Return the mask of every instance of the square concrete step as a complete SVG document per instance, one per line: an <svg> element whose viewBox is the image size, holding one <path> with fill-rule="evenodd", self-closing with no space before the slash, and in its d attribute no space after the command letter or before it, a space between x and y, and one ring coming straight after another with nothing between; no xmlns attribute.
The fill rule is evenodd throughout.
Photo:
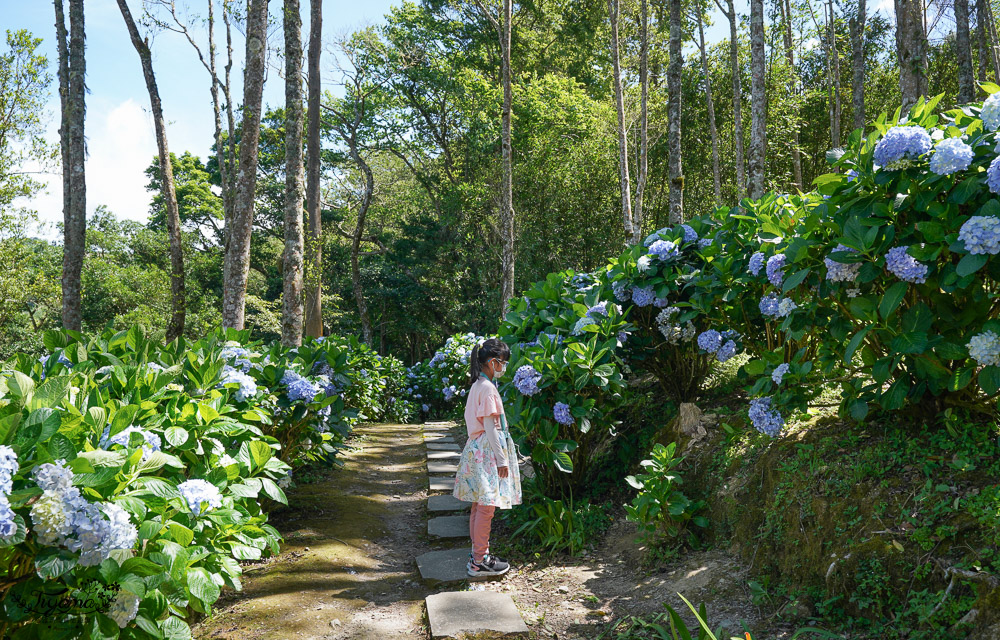
<svg viewBox="0 0 1000 640"><path fill-rule="evenodd" d="M426 599L429 624L433 640L457 639L465 635L480 632L491 632L501 635L489 637L528 637L528 630L510 595L489 591L472 591L468 592L448 592L430 595Z"/></svg>
<svg viewBox="0 0 1000 640"><path fill-rule="evenodd" d="M461 451L461 447L457 444L453 443L441 442L439 439L434 441L428 441L426 444L427 449L431 451L454 451L456 452Z"/></svg>
<svg viewBox="0 0 1000 640"><path fill-rule="evenodd" d="M449 435L444 435L437 433L430 433L424 435L425 441L429 443L455 443L455 439Z"/></svg>
<svg viewBox="0 0 1000 640"><path fill-rule="evenodd" d="M428 461L428 473L456 473L458 470L458 465L453 463L441 461Z"/></svg>
<svg viewBox="0 0 1000 640"><path fill-rule="evenodd" d="M427 456L428 460L454 461L460 459L461 456L460 452L454 451L428 451Z"/></svg>
<svg viewBox="0 0 1000 640"><path fill-rule="evenodd" d="M471 503L459 500L452 495L434 495L427 498L427 506L429 511L434 512L458 511L470 508Z"/></svg>
<svg viewBox="0 0 1000 640"><path fill-rule="evenodd" d="M447 477L437 477L433 476L429 478L430 482L429 487L430 491L446 491L451 492L454 488L455 479L453 476Z"/></svg>
<svg viewBox="0 0 1000 640"><path fill-rule="evenodd" d="M467 576L467 563L469 559L470 549L467 545L460 548L429 552L417 557L416 561L421 578L424 582L433 587L442 583L469 581L483 581L484 578Z"/></svg>
<svg viewBox="0 0 1000 640"><path fill-rule="evenodd" d="M452 423L425 423L423 426L424 431L427 432L436 431L434 432L446 431L452 428L455 425Z"/></svg>
<svg viewBox="0 0 1000 640"><path fill-rule="evenodd" d="M470 534L469 516L459 515L461 516L440 516L428 519L428 534L432 536L446 538L469 538Z"/></svg>

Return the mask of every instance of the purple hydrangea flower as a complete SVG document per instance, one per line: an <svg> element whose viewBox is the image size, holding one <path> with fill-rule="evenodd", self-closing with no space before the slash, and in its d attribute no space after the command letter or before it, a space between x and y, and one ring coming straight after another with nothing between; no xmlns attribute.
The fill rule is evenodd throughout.
<svg viewBox="0 0 1000 640"><path fill-rule="evenodd" d="M637 287L632 290L632 301L639 307L646 307L652 305L655 298L655 294L651 285L646 287Z"/></svg>
<svg viewBox="0 0 1000 640"><path fill-rule="evenodd" d="M703 238L698 240L698 249L704 249L712 245L715 239L712 238Z"/></svg>
<svg viewBox="0 0 1000 640"><path fill-rule="evenodd" d="M683 242L694 242L698 241L699 237L698 233L690 226L686 224L681 225L684 233Z"/></svg>
<svg viewBox="0 0 1000 640"><path fill-rule="evenodd" d="M211 508L218 508L222 506L222 496L216 486L202 479L190 479L178 485L177 489L181 496L187 503L189 508L195 516L199 515Z"/></svg>
<svg viewBox="0 0 1000 640"><path fill-rule="evenodd" d="M930 170L939 175L947 175L968 169L973 159L974 153L971 147L959 138L954 137L943 140L936 146L930 160Z"/></svg>
<svg viewBox="0 0 1000 640"><path fill-rule="evenodd" d="M772 397L764 397L751 400L748 416L757 430L761 433L774 437L780 433L784 426L784 419L777 410L772 408Z"/></svg>
<svg viewBox="0 0 1000 640"><path fill-rule="evenodd" d="M859 175L857 171L853 169L851 169L845 174L849 182L857 181Z"/></svg>
<svg viewBox="0 0 1000 640"><path fill-rule="evenodd" d="M1000 251L1000 219L993 216L973 216L961 226L958 238L965 243L966 248L970 254L997 255Z"/></svg>
<svg viewBox="0 0 1000 640"><path fill-rule="evenodd" d="M667 261L676 258L681 254L676 242L665 240L658 240L649 245L649 254L657 257L662 261Z"/></svg>
<svg viewBox="0 0 1000 640"><path fill-rule="evenodd" d="M555 421L566 426L574 424L574 420L570 412L570 408L568 404L561 402L556 402L553 411Z"/></svg>
<svg viewBox="0 0 1000 640"><path fill-rule="evenodd" d="M930 136L924 128L919 126L896 126L889 129L883 138L878 142L874 151L874 160L883 168L891 171L904 169L908 167L918 158L929 151L932 146L932 141Z"/></svg>
<svg viewBox="0 0 1000 640"><path fill-rule="evenodd" d="M783 269L787 260L783 253L772 255L767 261L766 270L767 277L770 283L776 287L780 287L783 280Z"/></svg>
<svg viewBox="0 0 1000 640"><path fill-rule="evenodd" d="M715 330L708 330L701 333L697 339L698 346L705 351L712 354L717 353L722 345L722 338L720 333Z"/></svg>
<svg viewBox="0 0 1000 640"><path fill-rule="evenodd" d="M765 257L762 252L756 252L751 257L749 263L748 270L752 275L757 276L760 272L764 265Z"/></svg>
<svg viewBox="0 0 1000 640"><path fill-rule="evenodd" d="M992 161L987 170L987 182L990 192L1000 194L1000 155Z"/></svg>
<svg viewBox="0 0 1000 640"><path fill-rule="evenodd" d="M6 445L0 445L0 495L8 495L12 490L12 480L19 468L19 464L17 456L13 449Z"/></svg>
<svg viewBox="0 0 1000 640"><path fill-rule="evenodd" d="M522 394L526 396L531 396L539 392L538 382L542 379L542 374L535 369L532 365L522 365L516 372L513 379L513 383L516 389Z"/></svg>
<svg viewBox="0 0 1000 640"><path fill-rule="evenodd" d="M789 368L789 363L783 363L777 366L772 373L771 377L775 385L780 385L783 379L783 376L788 372Z"/></svg>
<svg viewBox="0 0 1000 640"><path fill-rule="evenodd" d="M653 302L653 305L657 308L661 309L665 308L669 306L669 302L668 298L664 297L656 297Z"/></svg>
<svg viewBox="0 0 1000 640"><path fill-rule="evenodd" d="M887 269L895 275L901 280L913 283L924 283L928 272L927 265L920 263L907 253L908 246L891 248L885 255Z"/></svg>
<svg viewBox="0 0 1000 640"><path fill-rule="evenodd" d="M586 314L587 317L593 318L598 315L607 317L608 315L607 307L609 302L602 301L589 308Z"/></svg>
<svg viewBox="0 0 1000 640"><path fill-rule="evenodd" d="M621 302L628 302L631 297L631 293L630 289L625 281L619 280L612 284L613 293L617 300Z"/></svg>
<svg viewBox="0 0 1000 640"><path fill-rule="evenodd" d="M304 378L300 378L288 385L287 394L288 399L292 402L303 401L308 402L312 402L320 391L319 387L311 382Z"/></svg>
<svg viewBox="0 0 1000 640"><path fill-rule="evenodd" d="M729 340L723 344L717 352L716 357L719 362L723 363L734 356L737 352L737 346L734 340Z"/></svg>
<svg viewBox="0 0 1000 640"><path fill-rule="evenodd" d="M824 260L827 270L827 279L831 281L840 282L845 282L854 281L860 273L861 263L840 263L828 256ZM857 251L842 244L838 244L832 253L842 252L853 253L857 253Z"/></svg>
<svg viewBox="0 0 1000 640"><path fill-rule="evenodd" d="M759 309L762 315L766 317L777 317L778 313L778 308L780 301L776 295L772 294L766 294L759 302Z"/></svg>

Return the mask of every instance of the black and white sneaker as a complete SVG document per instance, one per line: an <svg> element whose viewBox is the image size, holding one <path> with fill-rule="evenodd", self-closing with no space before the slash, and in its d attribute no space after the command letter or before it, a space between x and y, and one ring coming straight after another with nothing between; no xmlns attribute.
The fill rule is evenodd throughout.
<svg viewBox="0 0 1000 640"><path fill-rule="evenodd" d="M510 566L508 563L487 553L479 564L470 559L467 569L468 575L473 577L482 576L499 576L509 572Z"/></svg>

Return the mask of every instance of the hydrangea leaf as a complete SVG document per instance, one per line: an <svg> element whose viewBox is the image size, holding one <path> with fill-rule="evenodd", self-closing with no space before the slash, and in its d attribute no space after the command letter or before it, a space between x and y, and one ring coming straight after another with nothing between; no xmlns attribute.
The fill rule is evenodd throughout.
<svg viewBox="0 0 1000 640"><path fill-rule="evenodd" d="M956 268L957 275L965 277L976 272L986 264L989 256L982 254L967 254L961 259Z"/></svg>
<svg viewBox="0 0 1000 640"><path fill-rule="evenodd" d="M979 373L978 378L980 388L988 395L992 395L996 393L1000 390L1000 367L992 365L983 368Z"/></svg>

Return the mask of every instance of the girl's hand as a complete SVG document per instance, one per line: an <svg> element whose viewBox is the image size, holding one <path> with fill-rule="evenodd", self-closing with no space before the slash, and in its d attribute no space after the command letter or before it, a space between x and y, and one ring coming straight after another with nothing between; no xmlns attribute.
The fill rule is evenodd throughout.
<svg viewBox="0 0 1000 640"><path fill-rule="evenodd" d="M507 466L501 466L503 467L498 467L498 474L500 478L507 478L509 474L509 470Z"/></svg>

